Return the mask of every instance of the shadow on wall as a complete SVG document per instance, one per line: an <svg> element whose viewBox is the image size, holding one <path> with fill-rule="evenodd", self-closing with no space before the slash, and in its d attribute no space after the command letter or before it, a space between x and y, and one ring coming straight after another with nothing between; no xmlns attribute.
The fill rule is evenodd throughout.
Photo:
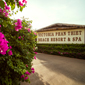
<svg viewBox="0 0 85 85"><path fill-rule="evenodd" d="M39 74L35 72L35 73L30 75L29 77L30 79L30 83L25 82L21 82L21 84L19 85L50 85L50 84L44 81L43 82L42 75L39 75Z"/></svg>

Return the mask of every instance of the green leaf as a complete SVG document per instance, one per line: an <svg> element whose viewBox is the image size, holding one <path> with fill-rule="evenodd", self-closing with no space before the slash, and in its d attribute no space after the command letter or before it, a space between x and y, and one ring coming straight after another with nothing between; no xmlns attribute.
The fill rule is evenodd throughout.
<svg viewBox="0 0 85 85"><path fill-rule="evenodd" d="M12 4L11 6L11 10L14 10L15 8L15 4Z"/></svg>
<svg viewBox="0 0 85 85"><path fill-rule="evenodd" d="M7 22L4 20L2 24L3 24L4 27L7 27Z"/></svg>
<svg viewBox="0 0 85 85"><path fill-rule="evenodd" d="M0 5L2 9L3 8L4 10L5 5L3 1L0 1Z"/></svg>
<svg viewBox="0 0 85 85"><path fill-rule="evenodd" d="M0 18L0 23L4 22L2 21L4 20Z"/></svg>

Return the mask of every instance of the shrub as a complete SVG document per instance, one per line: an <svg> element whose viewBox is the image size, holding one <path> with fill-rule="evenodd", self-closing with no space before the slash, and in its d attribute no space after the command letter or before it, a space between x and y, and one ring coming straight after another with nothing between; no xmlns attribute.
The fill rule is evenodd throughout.
<svg viewBox="0 0 85 85"><path fill-rule="evenodd" d="M31 29L31 21L21 20L19 19L13 20L9 18L9 12L10 8L6 5L10 5L12 10L15 8L15 3L16 5L17 3L18 9L19 7L21 12L25 6L25 4L22 4L19 0L16 0L16 3L15 0L12 0L9 4L9 0L5 0L7 2L3 2L5 1L3 0L0 0L0 32L1 30L0 35L0 85L19 85L20 83L20 81L29 81L30 83L29 79L29 75L32 73L34 73L34 68L32 68L32 63L31 63L34 58L36 59L36 57L34 55L36 54L34 49L36 45L35 38L36 40L36 33L29 29ZM23 1L23 3L27 3L25 2L24 1L26 1L27 0L23 0Z"/></svg>
<svg viewBox="0 0 85 85"><path fill-rule="evenodd" d="M64 56L78 58L85 59L85 44L37 44L38 50L36 51L41 52L51 54Z"/></svg>

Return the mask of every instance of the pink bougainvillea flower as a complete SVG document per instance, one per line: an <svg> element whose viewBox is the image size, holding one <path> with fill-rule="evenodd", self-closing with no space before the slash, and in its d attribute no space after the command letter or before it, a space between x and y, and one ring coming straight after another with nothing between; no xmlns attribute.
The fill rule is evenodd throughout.
<svg viewBox="0 0 85 85"><path fill-rule="evenodd" d="M0 39L4 38L5 37L4 34L3 35L0 31Z"/></svg>
<svg viewBox="0 0 85 85"><path fill-rule="evenodd" d="M12 51L11 50L8 52L9 56L13 55Z"/></svg>
<svg viewBox="0 0 85 85"><path fill-rule="evenodd" d="M17 22L15 24L15 30L18 31L19 31L20 28L21 30L22 26L22 21L19 19L17 19Z"/></svg>
<svg viewBox="0 0 85 85"><path fill-rule="evenodd" d="M31 32L30 29L31 28L28 28L28 32Z"/></svg>
<svg viewBox="0 0 85 85"><path fill-rule="evenodd" d="M18 31L19 31L18 27L16 25L15 30Z"/></svg>
<svg viewBox="0 0 85 85"><path fill-rule="evenodd" d="M0 26L1 28L1 24Z"/></svg>
<svg viewBox="0 0 85 85"><path fill-rule="evenodd" d="M36 54L37 54L37 52L33 52Z"/></svg>
<svg viewBox="0 0 85 85"><path fill-rule="evenodd" d="M18 22L14 23L17 27L17 23Z"/></svg>
<svg viewBox="0 0 85 85"><path fill-rule="evenodd" d="M31 68L31 70L34 70L34 68Z"/></svg>
<svg viewBox="0 0 85 85"><path fill-rule="evenodd" d="M34 71L33 69L32 73L36 72Z"/></svg>
<svg viewBox="0 0 85 85"><path fill-rule="evenodd" d="M8 13L6 11L5 16L6 17L8 17Z"/></svg>
<svg viewBox="0 0 85 85"><path fill-rule="evenodd" d="M34 69L35 68L31 68L33 74L35 72Z"/></svg>
<svg viewBox="0 0 85 85"><path fill-rule="evenodd" d="M23 36L24 38L24 35Z"/></svg>
<svg viewBox="0 0 85 85"><path fill-rule="evenodd" d="M6 6L5 5L5 9L8 10L10 9L10 7Z"/></svg>
<svg viewBox="0 0 85 85"><path fill-rule="evenodd" d="M34 31L34 35L38 35L35 33Z"/></svg>
<svg viewBox="0 0 85 85"><path fill-rule="evenodd" d="M9 49L12 49L12 46L9 46Z"/></svg>
<svg viewBox="0 0 85 85"><path fill-rule="evenodd" d="M21 39L21 36L17 37L20 39Z"/></svg>
<svg viewBox="0 0 85 85"><path fill-rule="evenodd" d="M31 26L31 24L28 25Z"/></svg>
<svg viewBox="0 0 85 85"><path fill-rule="evenodd" d="M23 4L26 0L22 0Z"/></svg>
<svg viewBox="0 0 85 85"><path fill-rule="evenodd" d="M24 79L25 80L27 80L28 79L27 75Z"/></svg>
<svg viewBox="0 0 85 85"><path fill-rule="evenodd" d="M0 12L2 12L2 9L0 7Z"/></svg>
<svg viewBox="0 0 85 85"><path fill-rule="evenodd" d="M27 1L24 2L27 4Z"/></svg>
<svg viewBox="0 0 85 85"><path fill-rule="evenodd" d="M24 78L24 74L20 76L22 77L20 78Z"/></svg>
<svg viewBox="0 0 85 85"><path fill-rule="evenodd" d="M7 54L6 53L6 51L0 50L0 53L3 55Z"/></svg>
<svg viewBox="0 0 85 85"><path fill-rule="evenodd" d="M34 56L35 61L36 60L36 56Z"/></svg>
<svg viewBox="0 0 85 85"><path fill-rule="evenodd" d="M22 1L19 1L19 5L22 6L24 5L20 2Z"/></svg>
<svg viewBox="0 0 85 85"><path fill-rule="evenodd" d="M21 39L24 40L24 38Z"/></svg>
<svg viewBox="0 0 85 85"><path fill-rule="evenodd" d="M24 73L29 75L31 74L27 71Z"/></svg>
<svg viewBox="0 0 85 85"><path fill-rule="evenodd" d="M28 67L27 63L26 66L27 67Z"/></svg>

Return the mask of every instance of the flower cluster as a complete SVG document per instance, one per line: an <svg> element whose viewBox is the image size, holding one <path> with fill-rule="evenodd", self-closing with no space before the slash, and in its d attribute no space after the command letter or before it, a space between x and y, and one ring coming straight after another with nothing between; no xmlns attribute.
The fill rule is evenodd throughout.
<svg viewBox="0 0 85 85"><path fill-rule="evenodd" d="M36 72L35 71L34 68L31 68L32 73Z"/></svg>
<svg viewBox="0 0 85 85"><path fill-rule="evenodd" d="M37 54L37 52L33 52L36 54Z"/></svg>
<svg viewBox="0 0 85 85"><path fill-rule="evenodd" d="M1 30L1 24L0 26L0 32Z"/></svg>
<svg viewBox="0 0 85 85"><path fill-rule="evenodd" d="M6 2L4 2L5 6L4 9L0 7L0 13L6 17L8 17L10 11L10 7L8 6L7 6Z"/></svg>
<svg viewBox="0 0 85 85"><path fill-rule="evenodd" d="M22 21L19 19L17 19L17 22L15 24L15 30L18 31L19 31L20 28L21 30L22 26Z"/></svg>
<svg viewBox="0 0 85 85"><path fill-rule="evenodd" d="M30 28L23 28L26 29L30 34L31 32Z"/></svg>
<svg viewBox="0 0 85 85"><path fill-rule="evenodd" d="M31 32L30 28L29 27L28 29L27 29L30 34Z"/></svg>
<svg viewBox="0 0 85 85"><path fill-rule="evenodd" d="M25 74L21 75L21 78L25 78L23 79L26 80L28 79L28 75L32 74L30 73L27 71L26 70Z"/></svg>
<svg viewBox="0 0 85 85"><path fill-rule="evenodd" d="M1 31L0 33L0 53L3 55L5 55L7 50L9 49L7 48L9 48L7 43L9 43L5 38L4 33L3 35Z"/></svg>
<svg viewBox="0 0 85 85"><path fill-rule="evenodd" d="M27 1L26 0L22 0L22 1L23 2L19 1L19 5L22 6L24 6L24 3L27 4Z"/></svg>
<svg viewBox="0 0 85 85"><path fill-rule="evenodd" d="M25 39L20 36L17 38L20 39L22 38L23 41ZM23 36L24 38L24 35Z"/></svg>
<svg viewBox="0 0 85 85"><path fill-rule="evenodd" d="M36 56L34 56L35 61L36 60Z"/></svg>
<svg viewBox="0 0 85 85"><path fill-rule="evenodd" d="M38 34L34 32L34 35L36 35Z"/></svg>
<svg viewBox="0 0 85 85"><path fill-rule="evenodd" d="M25 74L21 75L21 79L24 78L22 79L27 80L29 75L32 75L30 74L36 72L35 71L34 68L31 68L31 73L30 73L27 71L26 70ZM27 67L28 67L27 63L26 66Z"/></svg>

